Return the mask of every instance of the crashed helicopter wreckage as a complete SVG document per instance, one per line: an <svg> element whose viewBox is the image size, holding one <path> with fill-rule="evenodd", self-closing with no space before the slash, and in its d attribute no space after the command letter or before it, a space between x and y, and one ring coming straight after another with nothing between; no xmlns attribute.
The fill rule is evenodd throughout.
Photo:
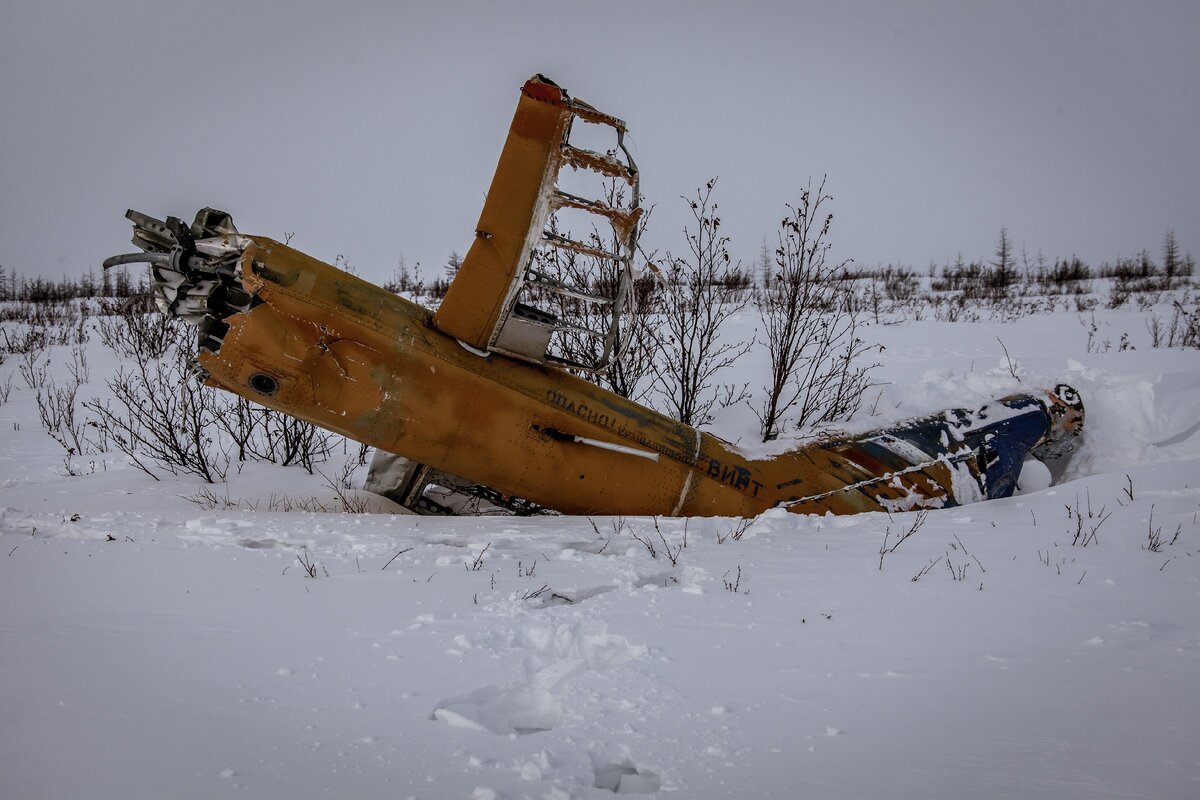
<svg viewBox="0 0 1200 800"><path fill-rule="evenodd" d="M524 502L570 514L752 516L779 505L799 513L847 513L945 507L1012 494L1026 456L1058 464L1073 450L1083 425L1083 402L1071 387L1001 398L979 410L955 409L864 435L821 440L771 458L751 459L717 437L681 423L580 378L572 372L604 370L616 354L622 313L629 301L639 216L638 170L624 145L625 123L578 100L541 75L525 83L469 252L436 313L269 238L241 234L226 213L204 208L191 224L128 212L141 253L112 257L104 266L148 261L159 308L198 327L196 371L205 383L378 448L367 486L420 513L447 513L428 491L436 487L470 487L506 505ZM546 252L580 255L609 267L616 280L571 282L554 270ZM560 320L546 299L554 296L597 307L601 324L585 332ZM596 200L561 190L560 174L595 174L617 189ZM611 228L611 238L564 235L554 219L564 209ZM617 146L603 154L571 144L572 131L583 124L615 131ZM568 356L559 345L563 334L594 336L596 357L586 362Z"/></svg>

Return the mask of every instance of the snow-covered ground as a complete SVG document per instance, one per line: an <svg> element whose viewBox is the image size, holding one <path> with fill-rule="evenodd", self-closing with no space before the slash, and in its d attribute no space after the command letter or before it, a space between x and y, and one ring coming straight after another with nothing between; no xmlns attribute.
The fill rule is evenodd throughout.
<svg viewBox="0 0 1200 800"><path fill-rule="evenodd" d="M1010 322L905 322L868 328L883 349L866 425L979 402L1014 389L1072 383L1087 404L1087 440L1060 484L1046 488L1039 474L1019 497L930 513L817 518L770 511L743 530L731 519L448 518L308 512L318 501L335 508L325 481L298 468L251 465L197 503L203 486L194 478L152 479L112 453L70 458L41 428L34 396L10 356L0 369L12 384L0 422L0 798L606 798L615 793L670 793L689 798L1200 798L1200 432L1200 351L1151 349L1145 311L1129 305L1117 310L1059 311ZM92 378L80 395L101 393L117 359L93 337L87 350ZM744 410L721 414L719 433L750 444L754 417ZM753 387L762 353L738 366ZM54 350L53 375L70 359L62 346ZM750 335L756 319L747 313L734 335ZM1120 351L1122 333L1136 349Z"/></svg>

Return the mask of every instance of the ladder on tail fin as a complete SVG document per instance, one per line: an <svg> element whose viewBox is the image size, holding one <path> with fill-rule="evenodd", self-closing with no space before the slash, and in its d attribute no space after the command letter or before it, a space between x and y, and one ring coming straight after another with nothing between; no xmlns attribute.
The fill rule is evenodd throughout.
<svg viewBox="0 0 1200 800"><path fill-rule="evenodd" d="M433 321L440 329L475 347L525 360L594 372L605 370L619 349L621 318L632 298L633 262L641 214L638 170L625 143L626 123L575 98L541 75L526 83L480 219L475 241ZM578 121L614 131L615 145L601 153L571 144ZM602 197L592 198L561 189L560 180L568 171L572 174L586 173L603 181ZM560 217L569 214L575 222L568 231L560 228Z"/></svg>

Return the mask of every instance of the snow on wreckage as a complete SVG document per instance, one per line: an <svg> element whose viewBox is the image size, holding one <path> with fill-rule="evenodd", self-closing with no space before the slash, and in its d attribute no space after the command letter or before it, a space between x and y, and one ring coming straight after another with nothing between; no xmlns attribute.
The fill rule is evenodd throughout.
<svg viewBox="0 0 1200 800"><path fill-rule="evenodd" d="M573 373L604 371L619 345L622 315L630 302L640 205L638 170L624 145L625 122L592 108L540 74L525 83L469 252L436 313L268 238L241 234L226 213L204 208L191 224L129 212L139 253L113 257L105 265L148 261L158 306L198 327L195 371L202 381L378 448L367 487L418 513L447 513L426 491L433 485L478 487L499 499L517 498L567 514L753 516L778 505L800 513L848 513L952 506L1012 494L1026 456L1043 460L1054 472L1075 447L1083 426L1083 401L1070 386L1004 397L978 410L955 409L864 435L825 439L770 458L748 458L727 442L603 389ZM558 346L564 333L580 334L579 327L559 318L545 298L558 295L598 308L594 361L574 361ZM546 250L580 254L615 267L618 280L569 282L546 268ZM626 187L599 200L561 190L560 173L568 167ZM564 232L555 215L564 210L611 227L611 250L583 233ZM586 125L616 134L616 146L603 154L572 145L572 130Z"/></svg>

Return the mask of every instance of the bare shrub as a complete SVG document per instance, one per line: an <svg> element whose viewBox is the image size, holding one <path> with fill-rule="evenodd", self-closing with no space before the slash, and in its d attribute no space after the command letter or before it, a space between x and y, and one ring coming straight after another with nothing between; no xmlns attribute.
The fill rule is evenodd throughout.
<svg viewBox="0 0 1200 800"><path fill-rule="evenodd" d="M79 326L84 307L65 300L37 302L11 302L0 305L0 322L20 322L53 334L51 344L68 344L71 337L73 329Z"/></svg>
<svg viewBox="0 0 1200 800"><path fill-rule="evenodd" d="M260 407L239 396L229 403L225 413L218 416L216 424L229 438L232 447L231 454L239 463L255 459L256 434L259 427L259 417L254 411Z"/></svg>
<svg viewBox="0 0 1200 800"><path fill-rule="evenodd" d="M893 552L909 538L916 534L924 524L928 516L928 510L917 511L911 525L899 535L895 542L889 548L888 541L891 536L891 525L886 527L884 540L879 551L879 570L882 570L885 557Z"/></svg>
<svg viewBox="0 0 1200 800"><path fill-rule="evenodd" d="M309 474L313 474L315 465L325 461L332 450L334 435L306 421L264 408L261 412L262 449L254 451L260 458L283 466L298 465L304 468Z"/></svg>
<svg viewBox="0 0 1200 800"><path fill-rule="evenodd" d="M368 495L355 491L352 477L358 465L353 460L347 460L339 470L331 476L323 472L320 473L326 484L333 492L341 510L346 513L365 513L368 509Z"/></svg>
<svg viewBox="0 0 1200 800"><path fill-rule="evenodd" d="M910 579L911 582L918 582L933 569L936 565L942 561L944 557L939 557L936 559L932 559L913 575Z"/></svg>
<svg viewBox="0 0 1200 800"><path fill-rule="evenodd" d="M226 485L222 494L219 495L216 491L206 486L201 486L194 495L181 497L205 510L211 510L215 509L228 510L242 508L242 499L231 499L229 492L229 487Z"/></svg>
<svg viewBox="0 0 1200 800"><path fill-rule="evenodd" d="M128 359L145 361L159 359L185 345L190 345L193 334L191 327L179 320L155 311L147 311L140 302L109 304L106 308L108 313L98 318L97 329L101 342L114 352Z"/></svg>
<svg viewBox="0 0 1200 800"><path fill-rule="evenodd" d="M716 534L716 540L718 544L722 544L731 538L735 541L741 541L745 534L755 521L755 518L740 518L731 529L723 533L718 530Z"/></svg>
<svg viewBox="0 0 1200 800"><path fill-rule="evenodd" d="M301 566L306 577L315 579L317 576L317 570L319 566L327 578L330 575L324 566L313 560L307 549L305 544L302 549L302 553L297 555L297 560Z"/></svg>
<svg viewBox="0 0 1200 800"><path fill-rule="evenodd" d="M71 361L67 365L67 369L72 379L75 383L81 385L90 381L90 370L87 359L86 353L82 342L72 347L71 352Z"/></svg>
<svg viewBox="0 0 1200 800"><path fill-rule="evenodd" d="M1130 290L1127 283L1118 281L1113 283L1110 289L1109 297L1105 304L1106 308L1111 310L1120 308L1128 302L1130 298Z"/></svg>
<svg viewBox="0 0 1200 800"><path fill-rule="evenodd" d="M657 546L653 538L647 534L643 534L631 527L629 531L631 537L643 545L651 557L656 559L658 555Z"/></svg>
<svg viewBox="0 0 1200 800"><path fill-rule="evenodd" d="M987 573L978 558L968 552L958 535L954 534L954 542L947 543L950 549L960 553L971 560L958 562L951 555L948 550L945 554L944 559L952 580L964 582L972 562L974 563L981 573ZM981 582L978 589L983 590L983 583Z"/></svg>
<svg viewBox="0 0 1200 800"><path fill-rule="evenodd" d="M731 581L728 570L722 577L724 588L728 591L734 593L740 592L740 582L742 578L742 572L740 564L737 567L736 576ZM743 594L749 594L749 590L745 590Z"/></svg>
<svg viewBox="0 0 1200 800"><path fill-rule="evenodd" d="M1085 294L1090 288L1087 282L1093 277L1092 269L1075 255L1068 259L1056 259L1052 268L1039 267L1033 271L1027 272L1026 280L1035 284L1039 291L1044 293L1063 294Z"/></svg>
<svg viewBox="0 0 1200 800"><path fill-rule="evenodd" d="M211 484L224 478L230 463L229 453L213 435L224 410L213 392L203 391L191 384L188 367L181 357L165 361L136 361L119 369L114 377L105 382L113 400L92 400L83 404L94 416L99 435L110 441L140 469L156 480L160 479L157 470L175 474L196 474Z"/></svg>
<svg viewBox="0 0 1200 800"><path fill-rule="evenodd" d="M911 269L901 266L889 266L883 273L884 289L889 300L897 303L910 301L916 298L920 287L920 282L916 275Z"/></svg>
<svg viewBox="0 0 1200 800"><path fill-rule="evenodd" d="M1200 306L1189 310L1180 301L1174 301L1170 322L1165 322L1157 315L1152 315L1147 324L1151 337L1151 345L1156 348L1164 347L1171 348L1200 349Z"/></svg>
<svg viewBox="0 0 1200 800"><path fill-rule="evenodd" d="M29 388L37 389L45 382L48 370L48 359L43 358L52 343L47 325L30 322L20 332L10 335L8 328L0 328L0 333L4 340L3 348L5 353L16 356L18 371Z"/></svg>
<svg viewBox="0 0 1200 800"><path fill-rule="evenodd" d="M869 347L857 336L859 324L851 282L839 279L846 262L834 266L825 260L830 246L826 240L832 221L832 214L822 214L821 205L832 198L826 194L824 178L814 193L811 184L803 191L798 206L789 206L790 214L781 221L776 259L777 275L760 293L759 310L765 333L764 343L771 359L771 379L762 408L756 409L764 442L776 439L782 431L785 417L792 414L797 427L846 420L860 408L862 394L871 386L868 375L874 364L862 364Z"/></svg>
<svg viewBox="0 0 1200 800"><path fill-rule="evenodd" d="M729 238L721 234L717 204L710 199L716 178L698 190L694 199L684 199L690 206L695 223L684 230L689 252L683 259L667 255L669 265L662 291L662 307L657 345L660 353L652 368L652 391L662 409L687 425L704 425L712 420L712 411L718 400L716 377L749 351L752 343L723 342L719 333L731 316L744 308L750 298L745 292L728 286L723 280L733 266L728 249Z"/></svg>
<svg viewBox="0 0 1200 800"><path fill-rule="evenodd" d="M473 559L470 564L464 564L464 565L468 571L479 571L482 569L484 561L484 556L491 546L491 542L488 542Z"/></svg>
<svg viewBox="0 0 1200 800"><path fill-rule="evenodd" d="M76 398L81 382L76 379L69 381L64 386L58 386L53 379L47 379L44 384L37 389L36 400L42 425L46 432L66 450L69 456L88 453L87 441L83 432L83 423L76 418Z"/></svg>
<svg viewBox="0 0 1200 800"><path fill-rule="evenodd" d="M253 403L241 397L228 398L222 394L217 402L226 406L225 412L217 416L215 425L229 437L232 455L238 462L261 461L287 466L300 465L310 474L314 474L316 466L326 461L340 437L310 423ZM361 449L358 458L362 457Z"/></svg>
<svg viewBox="0 0 1200 800"><path fill-rule="evenodd" d="M18 368L19 372L29 388L37 389L43 386L48 379L49 359L41 360L38 354L31 351L22 354Z"/></svg>
<svg viewBox="0 0 1200 800"><path fill-rule="evenodd" d="M1152 552L1160 552L1163 545L1172 546L1176 544L1182 532L1182 523L1178 525L1172 536L1169 540L1164 539L1162 526L1155 527L1153 524L1154 505L1151 505L1150 514L1147 526L1147 542L1142 548Z"/></svg>
<svg viewBox="0 0 1200 800"><path fill-rule="evenodd" d="M1075 527L1072 537L1072 546L1086 547L1090 544L1098 544L1098 530L1113 513L1102 506L1097 512L1093 510L1089 492L1087 496L1086 510L1081 509L1078 493L1074 507L1068 504L1065 506L1067 511L1068 519L1074 521Z"/></svg>

